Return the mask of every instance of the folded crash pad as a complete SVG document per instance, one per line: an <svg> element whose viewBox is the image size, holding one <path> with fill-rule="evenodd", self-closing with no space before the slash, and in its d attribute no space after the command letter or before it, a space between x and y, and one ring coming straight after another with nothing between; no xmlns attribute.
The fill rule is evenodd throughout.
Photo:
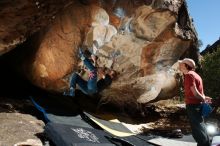
<svg viewBox="0 0 220 146"><path fill-rule="evenodd" d="M46 123L45 131L49 139L53 142L58 146L64 146L71 145L72 141L70 140L74 137L77 138L79 137L73 134L74 128L82 131L85 130L89 131L88 133L92 132L97 133L97 137L102 139L101 141L102 145L106 145L110 144L105 142L108 141L117 145L134 146L153 146L147 142L151 137L140 135L136 135L123 125L119 120L115 119L116 122L101 119L94 116L88 113L80 111L77 115L75 111L71 109L65 111L66 106L62 107L63 103L59 104L62 101L50 99L42 98L39 100L38 98L30 97L31 100L34 105L47 120L47 125ZM82 139L80 141L79 139L74 143L76 146L81 145L100 145L97 143L89 142ZM55 101L59 101L58 105ZM49 102L53 102L52 106ZM75 114L71 114L72 111ZM104 135L101 138L100 135Z"/></svg>

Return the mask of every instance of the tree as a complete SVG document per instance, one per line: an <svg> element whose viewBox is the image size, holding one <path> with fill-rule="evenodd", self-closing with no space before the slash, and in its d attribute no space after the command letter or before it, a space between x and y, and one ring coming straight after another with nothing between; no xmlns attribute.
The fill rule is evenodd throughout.
<svg viewBox="0 0 220 146"><path fill-rule="evenodd" d="M208 48L212 45L209 44L205 47Z"/></svg>
<svg viewBox="0 0 220 146"><path fill-rule="evenodd" d="M201 75L203 79L204 85L205 94L213 98L220 98L220 88L219 90L220 80L220 47L218 47L215 52L205 54L202 59L201 62L202 69L201 70Z"/></svg>

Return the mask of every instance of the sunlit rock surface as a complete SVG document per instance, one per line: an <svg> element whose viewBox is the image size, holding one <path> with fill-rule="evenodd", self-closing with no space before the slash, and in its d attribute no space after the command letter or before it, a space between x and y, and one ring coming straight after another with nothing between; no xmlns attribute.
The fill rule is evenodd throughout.
<svg viewBox="0 0 220 146"><path fill-rule="evenodd" d="M146 103L153 101L169 98L177 95L177 83L175 77L175 73L171 67L180 58L187 54L192 54L196 52L195 43L197 41L196 34L188 14L185 1L181 0L131 0L127 1L123 0L110 0L106 1L90 0L85 0L81 1L74 1L58 12L51 23L47 22L49 20L41 20L49 25L44 27L28 40L23 46L29 50L23 58L22 68L28 79L35 85L49 91L60 93L69 88L69 76L78 70L80 61L78 57L78 48L81 46L86 46L91 49L95 48L93 42L96 41L98 49L96 53L99 58L98 62L99 66L113 67L119 74L117 80L107 89L101 93L103 103L111 103L117 106L138 106L138 103ZM18 43L14 43L11 47L10 43L22 37L17 37L8 41L2 41L0 49L2 53L6 52ZM11 32L7 31L9 36L11 36ZM26 14L31 18L34 16ZM2 37L7 38L6 36L0 35ZM31 28L36 27L33 24Z"/></svg>
<svg viewBox="0 0 220 146"><path fill-rule="evenodd" d="M51 0L44 1L42 0L35 0L31 1L27 0L1 0L0 3L0 15L1 19L0 24L0 55L1 55L11 50L16 47L16 45L21 43L25 41L31 34L38 31L52 21L55 17L56 13L60 11L62 9L72 3L71 2L70 0L55 0L57 1Z"/></svg>

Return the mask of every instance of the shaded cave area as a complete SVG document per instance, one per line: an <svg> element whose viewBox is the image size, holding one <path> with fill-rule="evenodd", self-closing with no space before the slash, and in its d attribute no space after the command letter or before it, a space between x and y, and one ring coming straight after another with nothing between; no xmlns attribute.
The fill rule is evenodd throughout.
<svg viewBox="0 0 220 146"><path fill-rule="evenodd" d="M16 69L20 67L17 65L18 61L17 59L19 56L19 52L22 48L17 47L17 48L5 54L0 57L0 64L1 68L0 77L1 86L0 99L1 100L0 105L0 113L16 113L29 114L35 116L40 119L42 119L42 118L38 112L34 107L29 98L31 94L32 95L43 94L44 91L33 85Z"/></svg>
<svg viewBox="0 0 220 146"><path fill-rule="evenodd" d="M10 97L17 96L24 96L28 95L28 91L29 93L33 88L34 90L34 86L31 85L27 79L26 79L20 74L16 71L13 60L9 59L13 57L17 50L14 50L10 52L5 54L0 57L0 63L1 69L0 76L1 86L1 96L12 96Z"/></svg>

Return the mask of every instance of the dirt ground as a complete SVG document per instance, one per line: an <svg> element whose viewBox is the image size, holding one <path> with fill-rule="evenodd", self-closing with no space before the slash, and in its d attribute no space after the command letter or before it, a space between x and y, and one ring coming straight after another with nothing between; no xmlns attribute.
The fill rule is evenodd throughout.
<svg viewBox="0 0 220 146"><path fill-rule="evenodd" d="M0 124L1 122L0 129L0 146L7 146L30 139L41 140L43 143L47 140L43 132L44 123L36 110L31 103L30 100L26 99L0 97ZM167 134L176 129L180 129L185 134L190 133L190 128L184 107L182 103L175 99L176 100L167 100L158 102L150 105L145 108L149 112L145 113L145 118L143 119L149 127L142 128L142 131L147 134L151 133L159 135ZM213 120L219 124L219 113L213 114L209 120Z"/></svg>
<svg viewBox="0 0 220 146"><path fill-rule="evenodd" d="M177 97L177 99L164 100L153 104L154 108L155 107L154 113L151 117L150 115L150 119L155 119L151 121L145 121L150 123L151 128L147 129L143 129L143 130L146 134L151 133L153 133L159 135L165 136L171 132L177 129L180 129L184 135L189 134L191 133L191 129L189 123L186 113L185 106L183 101L179 101ZM219 109L217 109L215 113L214 111L208 118L205 118L205 122L208 123L215 123L219 128L220 126L220 118ZM154 118L155 115L159 115L155 117Z"/></svg>

